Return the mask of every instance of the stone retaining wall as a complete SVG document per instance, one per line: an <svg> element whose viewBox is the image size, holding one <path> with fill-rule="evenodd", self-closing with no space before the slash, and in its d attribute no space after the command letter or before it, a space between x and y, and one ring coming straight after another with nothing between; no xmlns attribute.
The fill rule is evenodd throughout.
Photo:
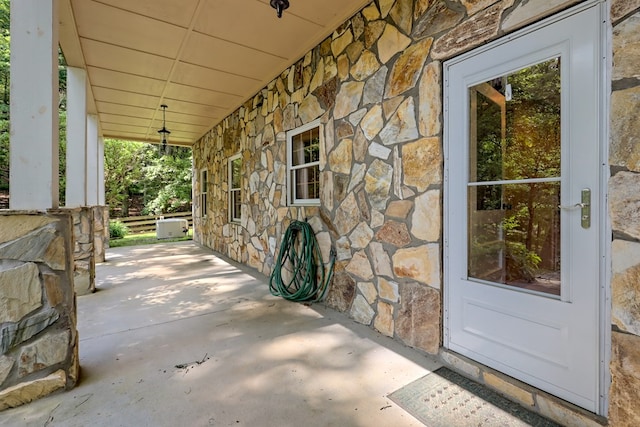
<svg viewBox="0 0 640 427"><path fill-rule="evenodd" d="M284 232L292 219L307 220L314 229L326 260L332 245L338 252L334 278L326 303L387 335L428 353L437 354L441 346L442 224L442 62L575 4L580 0L529 1L525 0L378 0L367 6L208 133L194 147L194 194L200 194L199 170L209 170L207 218L194 217L194 239L269 276ZM635 403L640 397L639 313L637 306L640 263L640 215L640 144L637 139L640 96L638 81L640 18L640 0L613 0L612 7L614 57L611 132L611 208L615 240L613 244L613 336L611 372L613 377L610 401L611 425L639 425L640 413ZM287 206L286 132L320 117L324 132L321 150L321 206L312 207ZM243 160L242 224L228 222L227 159L240 152ZM201 212L198 198L193 212Z"/></svg>
<svg viewBox="0 0 640 427"><path fill-rule="evenodd" d="M78 379L78 338L76 328L76 306L73 271L73 221L71 213L59 212L44 213L32 212L2 211L0 215L0 410L26 403L58 389L73 387Z"/></svg>

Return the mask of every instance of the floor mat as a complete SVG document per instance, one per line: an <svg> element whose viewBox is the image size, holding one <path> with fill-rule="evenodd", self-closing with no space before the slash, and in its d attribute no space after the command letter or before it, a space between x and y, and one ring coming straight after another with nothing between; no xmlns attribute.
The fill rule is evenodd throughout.
<svg viewBox="0 0 640 427"><path fill-rule="evenodd" d="M413 382L390 394L389 398L416 418L429 427L467 427L474 426L479 427L516 426L559 427L559 425L525 409L521 406L512 402L489 389L446 368L440 368L432 373Z"/></svg>

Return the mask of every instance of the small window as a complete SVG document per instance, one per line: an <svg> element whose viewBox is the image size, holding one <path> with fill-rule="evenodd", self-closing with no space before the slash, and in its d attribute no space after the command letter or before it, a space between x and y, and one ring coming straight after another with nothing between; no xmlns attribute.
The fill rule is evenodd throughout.
<svg viewBox="0 0 640 427"><path fill-rule="evenodd" d="M242 159L240 154L229 157L229 222L241 222L241 199L242 177Z"/></svg>
<svg viewBox="0 0 640 427"><path fill-rule="evenodd" d="M288 171L289 203L293 205L318 205L320 201L320 172L319 168L320 152L320 125L318 120L299 128L291 131L287 133L288 155Z"/></svg>
<svg viewBox="0 0 640 427"><path fill-rule="evenodd" d="M207 217L207 198L208 176L208 172L206 169L200 171L200 184L201 182L200 190L201 188L200 197L200 217L205 218Z"/></svg>

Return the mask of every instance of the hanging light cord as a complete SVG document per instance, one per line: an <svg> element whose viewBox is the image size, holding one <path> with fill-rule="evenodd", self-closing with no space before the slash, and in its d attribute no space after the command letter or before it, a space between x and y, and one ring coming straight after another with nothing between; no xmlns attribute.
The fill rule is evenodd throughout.
<svg viewBox="0 0 640 427"><path fill-rule="evenodd" d="M322 300L326 293L332 276L336 255L335 248L331 248L328 273L325 272L325 268L321 252L312 228L308 223L294 220L286 230L275 266L271 275L269 284L271 295L280 296L288 300L314 302Z"/></svg>

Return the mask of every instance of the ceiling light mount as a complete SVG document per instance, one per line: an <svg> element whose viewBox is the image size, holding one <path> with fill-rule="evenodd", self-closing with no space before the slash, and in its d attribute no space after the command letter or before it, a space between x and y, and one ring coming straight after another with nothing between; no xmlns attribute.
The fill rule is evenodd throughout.
<svg viewBox="0 0 640 427"><path fill-rule="evenodd" d="M277 17L280 18L282 17L282 13L285 9L289 8L289 1L287 0L271 0L270 3L271 7L275 8L277 13Z"/></svg>
<svg viewBox="0 0 640 427"><path fill-rule="evenodd" d="M168 135L172 134L171 133L166 127L166 119L165 114L168 107L167 105L163 104L159 107L161 107L163 111L163 128L157 131L159 133L160 137L160 141L163 147L166 147L167 143Z"/></svg>

